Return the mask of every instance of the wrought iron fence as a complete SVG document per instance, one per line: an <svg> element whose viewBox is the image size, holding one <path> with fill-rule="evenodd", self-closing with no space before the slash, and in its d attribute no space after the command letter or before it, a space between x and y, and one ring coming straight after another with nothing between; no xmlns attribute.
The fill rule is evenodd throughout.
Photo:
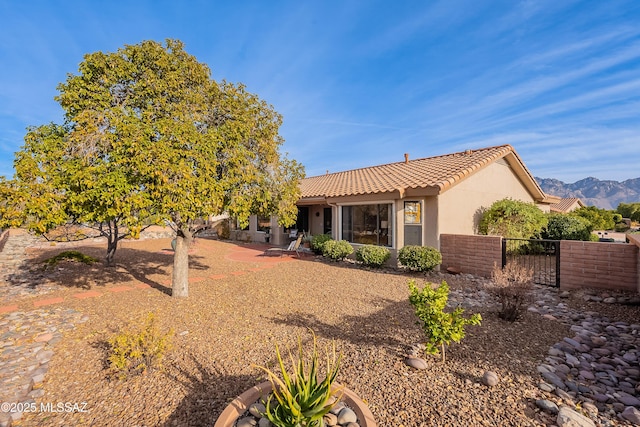
<svg viewBox="0 0 640 427"><path fill-rule="evenodd" d="M503 268L508 262L514 262L533 271L533 275L534 283L558 287L560 286L560 240L530 239L502 238L502 264Z"/></svg>

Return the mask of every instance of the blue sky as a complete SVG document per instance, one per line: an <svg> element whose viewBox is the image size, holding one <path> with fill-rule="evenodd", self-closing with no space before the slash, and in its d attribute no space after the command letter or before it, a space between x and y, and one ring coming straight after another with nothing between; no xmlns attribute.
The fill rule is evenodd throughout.
<svg viewBox="0 0 640 427"><path fill-rule="evenodd" d="M640 0L576 1L454 0L434 1L249 1L126 1L0 0L0 175L12 176L14 152L22 145L26 126L62 121L62 110L53 98L68 73L76 73L84 54L97 51L112 52L125 45L147 40L181 39L187 51L211 67L213 79L241 82L283 114L284 151L305 165L308 176L402 160L405 152L416 158L508 143L513 145L534 176L572 182L588 176L619 180L640 177Z"/></svg>

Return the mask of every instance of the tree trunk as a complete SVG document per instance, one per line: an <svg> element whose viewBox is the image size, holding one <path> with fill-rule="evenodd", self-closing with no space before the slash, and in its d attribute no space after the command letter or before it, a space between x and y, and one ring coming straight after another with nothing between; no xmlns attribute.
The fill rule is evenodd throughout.
<svg viewBox="0 0 640 427"><path fill-rule="evenodd" d="M106 262L107 266L113 266L113 263L118 242L118 228L117 223L113 222L109 222L109 232L107 235L108 244L106 258Z"/></svg>
<svg viewBox="0 0 640 427"><path fill-rule="evenodd" d="M192 240L192 236L187 227L183 227L178 229L176 236L176 245L174 255L174 261L172 279L172 297L188 297L188 271L189 267L188 252Z"/></svg>

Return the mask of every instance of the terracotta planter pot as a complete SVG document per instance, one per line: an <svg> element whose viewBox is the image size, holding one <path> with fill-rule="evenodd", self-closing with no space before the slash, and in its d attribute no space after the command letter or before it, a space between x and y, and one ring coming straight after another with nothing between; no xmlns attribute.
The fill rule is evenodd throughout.
<svg viewBox="0 0 640 427"><path fill-rule="evenodd" d="M248 408L260 398L269 394L272 389L271 383L267 381L253 387L240 395L227 406L217 419L214 427L232 427L239 417L246 412ZM345 387L343 389L342 401L355 412L358 418L360 427L377 427L372 414L364 402L357 397L353 392ZM339 387L339 385L334 385L334 387Z"/></svg>

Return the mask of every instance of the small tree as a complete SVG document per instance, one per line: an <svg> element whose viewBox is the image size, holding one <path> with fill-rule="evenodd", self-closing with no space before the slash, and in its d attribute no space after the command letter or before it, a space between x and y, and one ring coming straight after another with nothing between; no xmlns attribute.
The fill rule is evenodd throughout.
<svg viewBox="0 0 640 427"><path fill-rule="evenodd" d="M457 343L464 338L466 325L479 325L482 319L480 314L475 314L467 318L463 317L464 308L458 307L449 313L444 311L448 300L449 288L448 284L444 281L434 290L428 282L421 291L413 280L408 283L410 292L409 301L414 307L417 316L427 337L426 350L429 354L438 354L441 350L442 362L445 363L445 345L449 345L453 341Z"/></svg>
<svg viewBox="0 0 640 427"><path fill-rule="evenodd" d="M480 234L489 235L497 235L509 238L530 238L538 236L547 223L547 217L540 209L533 204L507 198L494 202L489 209L485 211L480 221L478 229Z"/></svg>

